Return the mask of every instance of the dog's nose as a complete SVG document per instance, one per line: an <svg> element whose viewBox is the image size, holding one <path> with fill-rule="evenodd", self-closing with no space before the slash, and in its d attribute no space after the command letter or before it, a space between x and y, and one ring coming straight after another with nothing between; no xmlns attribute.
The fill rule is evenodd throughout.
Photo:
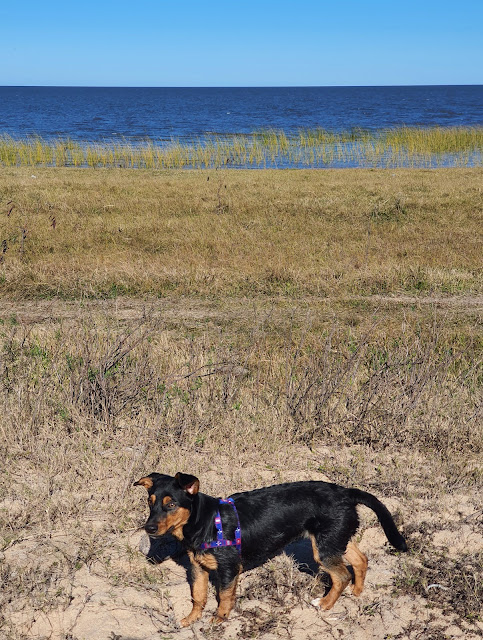
<svg viewBox="0 0 483 640"><path fill-rule="evenodd" d="M149 523L145 525L145 531L149 534L155 534L157 531L157 525L153 523Z"/></svg>

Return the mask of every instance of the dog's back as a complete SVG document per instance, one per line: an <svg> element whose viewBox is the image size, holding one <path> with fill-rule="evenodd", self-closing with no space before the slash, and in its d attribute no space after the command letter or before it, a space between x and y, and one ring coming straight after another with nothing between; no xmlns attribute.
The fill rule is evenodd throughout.
<svg viewBox="0 0 483 640"><path fill-rule="evenodd" d="M313 481L304 481L271 486L247 492L233 494L243 533L242 562L244 569L249 569L259 565L279 553L292 541L304 535L323 537L326 550L323 555L335 556L344 554L347 543L357 530L359 521L354 503L346 489L335 484ZM229 508L225 510L227 520L227 535L232 535L236 522Z"/></svg>

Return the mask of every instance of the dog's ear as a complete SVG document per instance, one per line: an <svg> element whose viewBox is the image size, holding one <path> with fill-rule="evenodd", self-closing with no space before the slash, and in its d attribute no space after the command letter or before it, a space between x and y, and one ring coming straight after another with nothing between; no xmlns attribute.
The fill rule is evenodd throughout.
<svg viewBox="0 0 483 640"><path fill-rule="evenodd" d="M174 476L180 487L190 495L196 495L199 490L199 479L192 475L179 472Z"/></svg>
<svg viewBox="0 0 483 640"><path fill-rule="evenodd" d="M152 478L148 477L143 477L138 480L138 481L134 482L133 486L143 486L148 490L154 485Z"/></svg>

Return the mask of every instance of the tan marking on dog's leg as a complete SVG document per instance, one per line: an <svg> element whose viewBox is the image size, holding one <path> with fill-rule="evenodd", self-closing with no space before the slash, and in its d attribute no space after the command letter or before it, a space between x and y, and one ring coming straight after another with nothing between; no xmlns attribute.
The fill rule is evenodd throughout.
<svg viewBox="0 0 483 640"><path fill-rule="evenodd" d="M186 627L198 620L201 616L207 601L208 584L209 572L202 568L194 558L194 554L189 552L190 560L192 564L192 580L191 584L192 610L188 616L181 620L181 626Z"/></svg>
<svg viewBox="0 0 483 640"><path fill-rule="evenodd" d="M345 553L343 556L344 561L345 561L353 567L354 573L354 583L352 587L352 592L355 596L359 596L362 592L368 565L368 560L366 555L362 553L354 542L349 542Z"/></svg>
<svg viewBox="0 0 483 640"><path fill-rule="evenodd" d="M195 556L196 561L204 568L209 571L214 571L218 568L218 564L215 557L214 557L213 553L207 552L209 553L197 553Z"/></svg>
<svg viewBox="0 0 483 640"><path fill-rule="evenodd" d="M215 616L212 621L215 622L222 622L227 619L235 604L236 596L236 590L239 577L239 573L230 584L224 590L220 590L218 595L219 599L219 604Z"/></svg>
<svg viewBox="0 0 483 640"><path fill-rule="evenodd" d="M337 558L333 558L330 562L322 563L314 536L310 536L312 544L314 559L321 567L325 571L329 574L332 581L332 586L328 594L324 597L312 600L312 604L325 610L331 609L339 598L341 594L351 581L351 576L341 557Z"/></svg>
<svg viewBox="0 0 483 640"><path fill-rule="evenodd" d="M316 541L314 536L310 534L310 538L312 546L314 560L321 566L321 562L319 553Z"/></svg>
<svg viewBox="0 0 483 640"><path fill-rule="evenodd" d="M331 609L351 580L351 576L347 568L340 557L332 560L330 564L325 565L321 563L321 567L330 575L332 582L332 586L328 594L324 597L313 600L312 604L325 610Z"/></svg>

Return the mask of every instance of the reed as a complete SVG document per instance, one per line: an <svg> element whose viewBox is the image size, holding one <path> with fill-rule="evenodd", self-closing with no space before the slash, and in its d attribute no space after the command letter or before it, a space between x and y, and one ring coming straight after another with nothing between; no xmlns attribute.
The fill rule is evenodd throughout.
<svg viewBox="0 0 483 640"><path fill-rule="evenodd" d="M164 141L148 140L138 143L123 141L78 142L67 139L45 140L39 137L15 138L8 135L0 135L0 164L4 166L109 167L160 169L196 168L203 169L227 166L239 168L263 167L268 168L286 167L299 168L303 167L434 168L442 166L481 166L483 150L483 127L434 127L428 128L401 127L393 129L370 131L355 129L339 132L327 131L321 128L300 130L292 134L271 129L257 131L250 135L212 136L208 135L182 143L178 140Z"/></svg>

